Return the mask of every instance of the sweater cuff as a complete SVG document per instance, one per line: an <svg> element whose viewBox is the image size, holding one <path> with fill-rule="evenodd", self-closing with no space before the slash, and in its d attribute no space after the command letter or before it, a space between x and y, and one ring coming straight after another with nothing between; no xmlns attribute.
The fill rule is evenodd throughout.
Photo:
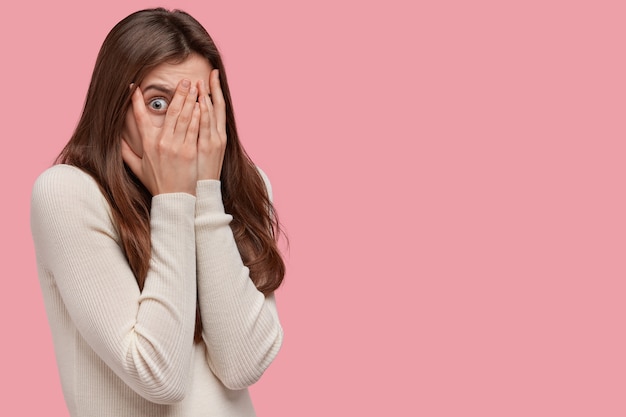
<svg viewBox="0 0 626 417"><path fill-rule="evenodd" d="M216 180L202 180L197 182L196 195L196 225L210 225L217 226L228 225L232 219L232 215L226 214L222 198L221 187L221 182Z"/></svg>
<svg viewBox="0 0 626 417"><path fill-rule="evenodd" d="M181 218L193 218L194 216L196 199L193 195L186 193L167 193L154 196L151 203L151 219L156 220L163 219L171 224L175 224L179 223Z"/></svg>
<svg viewBox="0 0 626 417"><path fill-rule="evenodd" d="M197 182L196 194L197 198L197 207L201 209L203 212L224 213L225 211L223 204L221 189L221 182L217 180L202 180Z"/></svg>

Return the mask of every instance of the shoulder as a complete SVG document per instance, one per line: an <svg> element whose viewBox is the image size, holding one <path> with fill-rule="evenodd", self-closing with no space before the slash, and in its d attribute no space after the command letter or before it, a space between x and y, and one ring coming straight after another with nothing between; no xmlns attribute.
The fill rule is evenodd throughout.
<svg viewBox="0 0 626 417"><path fill-rule="evenodd" d="M59 164L51 167L44 171L36 180L33 187L33 195L37 196L49 194L50 192L65 194L69 193L82 192L93 193L94 191L99 192L99 188L95 181L90 175L78 168L70 165Z"/></svg>
<svg viewBox="0 0 626 417"><path fill-rule="evenodd" d="M35 189L42 187L50 187L77 186L89 187L89 185L95 186L97 189L97 185L92 177L84 171L77 167L64 164L57 164L47 169L42 173L39 176L35 182Z"/></svg>
<svg viewBox="0 0 626 417"><path fill-rule="evenodd" d="M272 200L273 198L272 187L269 179L266 173L258 166L256 166L256 168L264 183L268 193L269 199Z"/></svg>
<svg viewBox="0 0 626 417"><path fill-rule="evenodd" d="M52 209L63 207L65 211L72 208L77 208L96 203L100 204L105 201L104 197L99 187L96 182L90 175L78 168L70 165L59 164L49 168L41 174L36 180L33 186L31 201L32 208L35 210L39 207L45 207Z"/></svg>

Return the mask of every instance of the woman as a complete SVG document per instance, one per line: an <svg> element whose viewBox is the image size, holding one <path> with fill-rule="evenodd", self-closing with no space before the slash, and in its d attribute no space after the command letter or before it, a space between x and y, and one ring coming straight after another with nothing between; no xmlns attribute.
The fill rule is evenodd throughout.
<svg viewBox="0 0 626 417"><path fill-rule="evenodd" d="M41 283L66 402L71 416L254 416L247 387L257 381L276 356L283 338L273 294L282 282L285 268L274 239L279 230L271 202L271 190L265 175L253 165L239 142L223 62L207 31L187 13L160 9L138 11L118 23L107 36L98 56L81 119L55 165L40 176L33 189L31 223Z"/></svg>

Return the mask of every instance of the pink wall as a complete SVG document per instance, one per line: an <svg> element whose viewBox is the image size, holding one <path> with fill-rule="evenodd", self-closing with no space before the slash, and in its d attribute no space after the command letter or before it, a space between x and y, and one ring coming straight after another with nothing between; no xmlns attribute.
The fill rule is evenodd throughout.
<svg viewBox="0 0 626 417"><path fill-rule="evenodd" d="M624 332L626 276L625 121L626 77L624 7L620 1L330 1L200 2L188 0L161 4L186 10L203 22L223 50L243 141L253 158L272 178L277 207L291 239L286 283L277 296L286 334L282 353L253 391L259 416L626 416L626 341ZM36 5L23 0L3 6L1 27L2 75L0 176L2 183L2 288L0 292L2 416L66 416L37 278L28 220L30 188L37 175L47 167L68 138L78 118L97 51L108 30L123 17L154 2L109 0L100 4L63 0Z"/></svg>

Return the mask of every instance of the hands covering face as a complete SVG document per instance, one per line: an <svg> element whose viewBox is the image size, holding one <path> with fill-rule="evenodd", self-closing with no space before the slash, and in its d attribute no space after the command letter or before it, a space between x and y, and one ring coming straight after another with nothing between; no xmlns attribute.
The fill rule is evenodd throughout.
<svg viewBox="0 0 626 417"><path fill-rule="evenodd" d="M193 85L187 78L179 82L169 104L155 100L149 102L147 109L143 93L138 86L132 96L132 111L137 127L137 131L144 153L140 157L129 144L129 138L122 136L122 157L125 162L153 196L164 193L183 192L195 195L197 181L210 179L219 180L222 167L227 138L225 102L220 85L218 70L211 70L209 78L209 86L202 80ZM162 125L158 127L148 111L161 111L166 106L166 111Z"/></svg>

